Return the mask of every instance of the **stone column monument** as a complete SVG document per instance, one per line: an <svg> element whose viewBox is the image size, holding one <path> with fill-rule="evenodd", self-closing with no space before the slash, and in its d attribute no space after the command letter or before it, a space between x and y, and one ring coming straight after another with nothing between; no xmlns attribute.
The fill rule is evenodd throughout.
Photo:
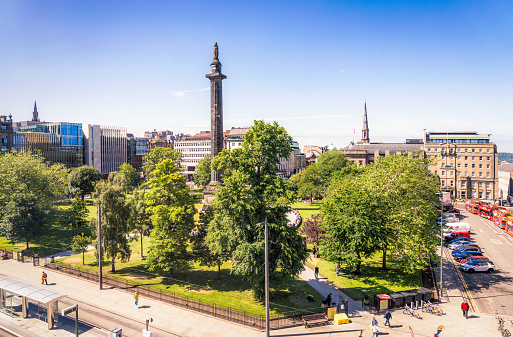
<svg viewBox="0 0 513 337"><path fill-rule="evenodd" d="M216 42L214 48L214 55L213 60L210 66L211 68L211 73L204 75L210 79L211 103L211 159L217 156L224 148L223 129L223 112L222 89L222 80L227 78L221 71L221 67L222 65L218 57L218 47ZM221 183L221 172L216 172L212 170L211 173L211 180L210 185L212 186Z"/></svg>

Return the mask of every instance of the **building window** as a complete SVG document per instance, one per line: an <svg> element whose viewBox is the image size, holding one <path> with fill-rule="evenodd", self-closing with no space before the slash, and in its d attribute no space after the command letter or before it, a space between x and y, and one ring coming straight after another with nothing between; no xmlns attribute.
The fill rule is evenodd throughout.
<svg viewBox="0 0 513 337"><path fill-rule="evenodd" d="M490 164L487 164L487 169L490 169Z"/></svg>
<svg viewBox="0 0 513 337"><path fill-rule="evenodd" d="M468 177L468 173L469 172L465 171L464 176L467 177Z"/></svg>
<svg viewBox="0 0 513 337"><path fill-rule="evenodd" d="M476 189L476 183L474 182L472 182L472 189Z"/></svg>
<svg viewBox="0 0 513 337"><path fill-rule="evenodd" d="M483 199L483 193L481 192L479 192L479 199Z"/></svg>
<svg viewBox="0 0 513 337"><path fill-rule="evenodd" d="M483 166L482 164L479 164L479 165L480 170Z"/></svg>
<svg viewBox="0 0 513 337"><path fill-rule="evenodd" d="M458 163L457 166L457 168L461 168L461 163Z"/></svg>
<svg viewBox="0 0 513 337"><path fill-rule="evenodd" d="M490 153L490 149L488 147L487 152L488 153Z"/></svg>
<svg viewBox="0 0 513 337"><path fill-rule="evenodd" d="M472 156L472 161L476 160L475 159L475 156Z"/></svg>
<svg viewBox="0 0 513 337"><path fill-rule="evenodd" d="M453 187L454 187L454 182L452 179L450 182L450 186Z"/></svg>
<svg viewBox="0 0 513 337"><path fill-rule="evenodd" d="M489 182L486 183L486 188L489 189L491 188L491 183Z"/></svg>
<svg viewBox="0 0 513 337"><path fill-rule="evenodd" d="M488 190L488 192L486 192L486 196L488 196L485 198L490 199L491 199L491 194Z"/></svg>
<svg viewBox="0 0 513 337"><path fill-rule="evenodd" d="M472 164L472 168L475 168L475 164Z"/></svg>
<svg viewBox="0 0 513 337"><path fill-rule="evenodd" d="M478 184L479 189L482 189L483 188L483 184L484 183L480 182Z"/></svg>
<svg viewBox="0 0 513 337"><path fill-rule="evenodd" d="M461 176L461 171L458 171L457 174L457 176Z"/></svg>
<svg viewBox="0 0 513 337"><path fill-rule="evenodd" d="M427 148L429 149L426 151L431 152L431 148Z"/></svg>
<svg viewBox="0 0 513 337"><path fill-rule="evenodd" d="M445 177L445 171L441 171L443 177L444 175Z"/></svg>
<svg viewBox="0 0 513 337"><path fill-rule="evenodd" d="M466 149L465 147L465 153L469 152L468 151L467 147Z"/></svg>
<svg viewBox="0 0 513 337"><path fill-rule="evenodd" d="M464 159L467 160L468 160L468 156L465 156Z"/></svg>
<svg viewBox="0 0 513 337"><path fill-rule="evenodd" d="M450 171L450 176L453 177L454 175L454 171Z"/></svg>
<svg viewBox="0 0 513 337"><path fill-rule="evenodd" d="M492 157L487 157L487 161L490 161L490 158Z"/></svg>
<svg viewBox="0 0 513 337"><path fill-rule="evenodd" d="M457 160L461 160L461 156L459 156L458 155Z"/></svg>
<svg viewBox="0 0 513 337"><path fill-rule="evenodd" d="M479 172L479 177L483 177L483 172Z"/></svg>
<svg viewBox="0 0 513 337"><path fill-rule="evenodd" d="M445 163L442 163L441 166L443 169L445 167Z"/></svg>
<svg viewBox="0 0 513 337"><path fill-rule="evenodd" d="M442 180L441 183L442 186L445 186L445 180Z"/></svg>
<svg viewBox="0 0 513 337"><path fill-rule="evenodd" d="M480 155L479 160L482 161L483 159L482 155L481 157Z"/></svg>
<svg viewBox="0 0 513 337"><path fill-rule="evenodd" d="M458 147L457 152L461 152L461 149L459 148Z"/></svg>
<svg viewBox="0 0 513 337"><path fill-rule="evenodd" d="M464 181L462 181L460 182L461 188L465 188L466 186L466 182Z"/></svg>
<svg viewBox="0 0 513 337"><path fill-rule="evenodd" d="M476 152L475 151L474 147L473 149L472 147L472 153Z"/></svg>
<svg viewBox="0 0 513 337"><path fill-rule="evenodd" d="M434 152L438 152L438 148L436 148L435 147Z"/></svg>
<svg viewBox="0 0 513 337"><path fill-rule="evenodd" d="M475 177L475 172L472 172L472 177Z"/></svg>
<svg viewBox="0 0 513 337"><path fill-rule="evenodd" d="M487 178L490 178L491 176L490 172L487 172Z"/></svg>

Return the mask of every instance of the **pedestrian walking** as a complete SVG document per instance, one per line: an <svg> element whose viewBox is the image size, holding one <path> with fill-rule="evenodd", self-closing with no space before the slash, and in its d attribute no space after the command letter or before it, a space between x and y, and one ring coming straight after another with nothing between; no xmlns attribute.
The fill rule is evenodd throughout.
<svg viewBox="0 0 513 337"><path fill-rule="evenodd" d="M319 275L319 270L318 266L315 266L314 271L314 275L315 279L318 279Z"/></svg>
<svg viewBox="0 0 513 337"><path fill-rule="evenodd" d="M138 307L139 295L138 291L136 291L134 295L134 298L136 307Z"/></svg>
<svg viewBox="0 0 513 337"><path fill-rule="evenodd" d="M461 304L462 313L463 311L463 315L467 320L468 318L469 304L465 301Z"/></svg>
<svg viewBox="0 0 513 337"><path fill-rule="evenodd" d="M387 310L384 316L384 317L386 320L386 322L384 324L386 327L387 323L390 328L390 320L392 317L391 313Z"/></svg>
<svg viewBox="0 0 513 337"><path fill-rule="evenodd" d="M315 245L312 249L313 256L316 257L316 253L317 251Z"/></svg>
<svg viewBox="0 0 513 337"><path fill-rule="evenodd" d="M338 261L336 267L336 272L337 276L339 276L340 268L340 264Z"/></svg>
<svg viewBox="0 0 513 337"><path fill-rule="evenodd" d="M47 275L43 270L42 275L42 284L44 284L48 285L47 280Z"/></svg>
<svg viewBox="0 0 513 337"><path fill-rule="evenodd" d="M374 316L371 322L372 325L376 325L377 327L378 323L378 322Z"/></svg>
<svg viewBox="0 0 513 337"><path fill-rule="evenodd" d="M372 337L377 337L379 332L379 328L378 328L377 324L372 324L371 327Z"/></svg>

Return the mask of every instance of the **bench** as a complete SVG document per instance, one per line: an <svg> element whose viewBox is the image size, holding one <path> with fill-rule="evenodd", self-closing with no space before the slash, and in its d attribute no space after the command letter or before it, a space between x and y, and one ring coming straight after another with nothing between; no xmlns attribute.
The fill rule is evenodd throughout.
<svg viewBox="0 0 513 337"><path fill-rule="evenodd" d="M302 316L302 322L305 327L306 328L317 325L325 325L329 324L328 317L323 313L320 313L316 314L306 315Z"/></svg>

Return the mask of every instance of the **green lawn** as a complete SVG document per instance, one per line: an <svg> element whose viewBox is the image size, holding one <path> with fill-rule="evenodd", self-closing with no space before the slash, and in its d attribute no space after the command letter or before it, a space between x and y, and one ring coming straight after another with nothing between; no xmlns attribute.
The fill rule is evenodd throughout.
<svg viewBox="0 0 513 337"><path fill-rule="evenodd" d="M390 270L386 272L381 271L382 253L378 252L372 257L364 260L361 267L362 275L358 276L353 274L352 270L341 264L340 276L336 276L336 263L329 262L322 259L318 259L311 257L306 264L313 269L316 264L319 268L319 275L326 278L334 285L349 296L354 300L362 300L362 289L368 290L368 294L380 294L414 289L422 287L422 278L420 269L412 273L408 273L402 270L398 263L389 256L387 258L387 266Z"/></svg>
<svg viewBox="0 0 513 337"><path fill-rule="evenodd" d="M303 221L310 219L310 217L314 214L318 214L320 210L320 204L311 204L302 202L299 202L292 204L291 207L298 210L301 216Z"/></svg>
<svg viewBox="0 0 513 337"><path fill-rule="evenodd" d="M65 201L57 204L55 209L49 217L48 222L47 231L38 239L30 242L30 251L25 251L24 256L32 256L32 253L37 253L41 256L47 256L71 249L70 248L72 237L72 229L64 225L64 216L69 205L69 202ZM0 237L0 249L3 249L11 251L21 251L25 250L26 246L25 242L13 243L7 240L4 237ZM89 217L93 216L96 217L96 206L88 205L87 208ZM76 234L82 232L86 235L92 235L88 226L76 229ZM87 200L88 204L92 201Z"/></svg>
<svg viewBox="0 0 513 337"><path fill-rule="evenodd" d="M213 302L246 311L255 315L265 315L265 309L263 304L254 300L247 281L239 276L230 274L232 264L227 262L222 265L221 270L222 281L217 281L218 273L217 266L212 268L201 266L196 263L189 271L175 270L175 279L168 278L164 275L149 271L145 260L140 257L140 240L131 242L132 252L131 260L125 263L116 262L116 276L143 285L150 285L155 288L173 292L193 298ZM315 306L324 298L306 283L298 278L279 281L271 281L271 313L281 313L297 309L307 309ZM96 272L98 269L93 250L85 254L85 266L81 266L82 262L82 253L58 261L57 263L65 265L70 264L88 271ZM146 236L143 240L144 247L143 251L147 251L150 239ZM112 266L106 265L102 269L107 276ZM308 302L307 295L314 297L315 302ZM280 282L280 290L275 290L277 282Z"/></svg>

